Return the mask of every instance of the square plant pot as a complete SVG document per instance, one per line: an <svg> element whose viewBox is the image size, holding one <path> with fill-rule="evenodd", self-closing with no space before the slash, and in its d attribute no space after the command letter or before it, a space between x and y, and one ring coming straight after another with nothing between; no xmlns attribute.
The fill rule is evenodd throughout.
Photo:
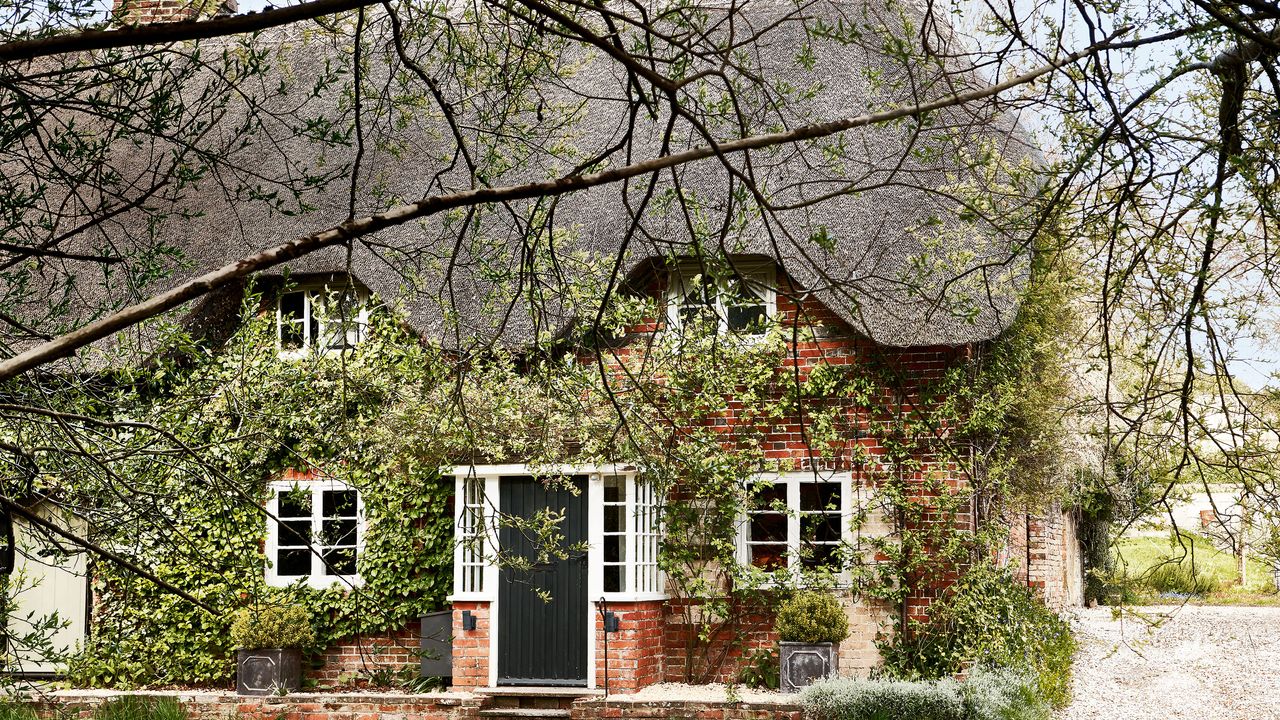
<svg viewBox="0 0 1280 720"><path fill-rule="evenodd" d="M784 692L794 693L818 680L835 676L838 670L838 643L822 643L816 644L792 642L780 642L780 689Z"/></svg>
<svg viewBox="0 0 1280 720"><path fill-rule="evenodd" d="M241 695L261 696L284 694L301 690L301 650L296 648L270 648L250 650L241 649L237 651L237 693Z"/></svg>

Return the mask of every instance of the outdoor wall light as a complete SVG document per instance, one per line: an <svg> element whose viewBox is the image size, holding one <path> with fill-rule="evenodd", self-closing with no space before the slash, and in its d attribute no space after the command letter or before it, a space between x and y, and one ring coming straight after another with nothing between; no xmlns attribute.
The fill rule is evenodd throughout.
<svg viewBox="0 0 1280 720"><path fill-rule="evenodd" d="M605 611L603 614L603 618L604 632L609 633L615 633L620 631L620 618L612 611Z"/></svg>
<svg viewBox="0 0 1280 720"><path fill-rule="evenodd" d="M472 631L476 630L476 617L468 610L464 610L461 615L462 629L465 631Z"/></svg>

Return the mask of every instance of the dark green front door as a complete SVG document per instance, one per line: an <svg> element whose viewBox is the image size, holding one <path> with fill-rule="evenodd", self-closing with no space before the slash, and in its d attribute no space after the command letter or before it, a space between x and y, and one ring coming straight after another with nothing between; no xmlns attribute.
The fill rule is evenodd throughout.
<svg viewBox="0 0 1280 720"><path fill-rule="evenodd" d="M550 558L545 562L539 562L539 542L528 531L503 525L499 530L499 548L503 556L526 557L533 565L532 570L518 570L503 562L498 593L498 683L502 685L548 685L585 686L587 681L587 564L585 554L575 553L567 559ZM579 492L575 494L558 482L550 490L539 480L522 475L500 478L500 511L504 515L528 518L545 508L566 512L560 528L566 546L584 543L587 535L586 477L576 476L570 480Z"/></svg>

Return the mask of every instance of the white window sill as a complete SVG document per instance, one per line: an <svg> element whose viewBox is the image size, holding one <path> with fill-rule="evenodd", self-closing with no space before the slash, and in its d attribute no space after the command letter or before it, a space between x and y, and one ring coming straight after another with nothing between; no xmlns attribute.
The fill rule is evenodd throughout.
<svg viewBox="0 0 1280 720"><path fill-rule="evenodd" d="M491 603L497 600L492 594L486 593L456 593L445 597L446 602L487 602Z"/></svg>
<svg viewBox="0 0 1280 720"><path fill-rule="evenodd" d="M615 592L606 592L602 594L606 604L611 603L665 601L670 599L669 595L665 593L637 593ZM599 597L591 600L592 604L599 605Z"/></svg>
<svg viewBox="0 0 1280 720"><path fill-rule="evenodd" d="M361 577L357 576L291 576L287 577L271 576L267 578L266 584L271 587L289 587L297 585L301 585L319 590L323 590L338 586L344 589L352 589L362 587L363 581Z"/></svg>

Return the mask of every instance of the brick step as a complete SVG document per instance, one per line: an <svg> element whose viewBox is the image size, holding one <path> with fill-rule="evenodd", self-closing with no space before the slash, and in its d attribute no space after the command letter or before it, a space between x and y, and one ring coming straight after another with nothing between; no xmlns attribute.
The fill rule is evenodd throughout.
<svg viewBox="0 0 1280 720"><path fill-rule="evenodd" d="M495 714L512 710L564 711L565 715L545 716L549 717L565 717L575 700L586 697L594 697L602 694L601 690L589 690L584 688L513 686L512 687L482 688L475 690L477 694L487 696L483 706L487 710L492 710Z"/></svg>
<svg viewBox="0 0 1280 720"><path fill-rule="evenodd" d="M553 720L559 717L568 717L568 707L487 707L480 711L480 717L489 717L494 720Z"/></svg>

